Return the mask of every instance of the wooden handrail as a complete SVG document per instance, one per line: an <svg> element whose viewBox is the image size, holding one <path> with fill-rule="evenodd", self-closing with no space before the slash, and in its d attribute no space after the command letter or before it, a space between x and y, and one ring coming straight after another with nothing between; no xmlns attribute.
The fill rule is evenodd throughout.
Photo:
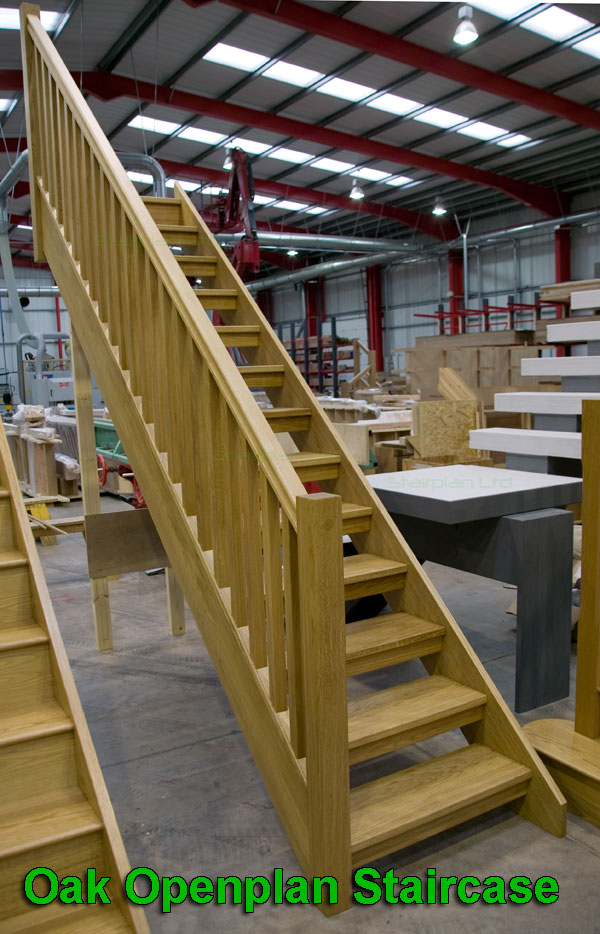
<svg viewBox="0 0 600 934"><path fill-rule="evenodd" d="M209 320L200 307L197 299L184 274L89 108L83 99L73 79L42 26L38 16L31 12L24 11L28 34L50 72L60 95L91 150L102 172L144 249L201 356L234 415L236 423L259 461L290 522L296 527L296 498L304 489L275 435L263 418L248 388L223 344L215 333ZM34 150L33 172L39 172L39 138L30 126L29 138ZM67 156L57 144L53 154L60 168ZM39 96L40 88L29 88L32 98ZM61 222L62 204L54 204ZM39 182L36 176L32 180L32 193ZM48 183L42 168L42 186ZM29 83L36 72L29 69ZM94 256L92 262L98 262L99 256ZM29 120L34 124L33 113Z"/></svg>

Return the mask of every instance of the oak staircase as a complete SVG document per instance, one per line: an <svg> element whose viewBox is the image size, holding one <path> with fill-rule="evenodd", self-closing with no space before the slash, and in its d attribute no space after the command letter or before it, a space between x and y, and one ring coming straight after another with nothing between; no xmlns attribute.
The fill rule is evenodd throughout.
<svg viewBox="0 0 600 934"><path fill-rule="evenodd" d="M129 867L58 629L23 503L4 431L0 425L0 789L0 931L4 934L55 934L69 930L100 932L149 932L143 913L122 900L120 880ZM87 868L93 866L114 880L108 889L112 905L80 908L56 903L41 907L28 902L23 895L23 881L28 871L37 865L52 868L60 878L72 874L85 878ZM46 895L48 885L40 879L34 888L38 895Z"/></svg>
<svg viewBox="0 0 600 934"><path fill-rule="evenodd" d="M394 851L511 801L522 816L561 836L565 829L565 802L454 621L267 322L180 185L171 199L140 198L31 8L26 8L22 27L36 259L47 259L70 313L72 325L101 388L164 545L236 715L306 875L334 875L340 882L340 903L331 912L349 907L351 866ZM456 728L463 730L464 748L350 789L350 766ZM347 704L347 677L421 657L427 676ZM345 626L343 601L383 592L393 613ZM286 456L276 434L290 431L299 453ZM265 388L273 407L261 411L250 388ZM350 533L357 555L343 557L342 533ZM240 348L248 365L236 367L228 347ZM308 496L302 482L319 481L323 492ZM218 310L224 324L214 327L207 311Z"/></svg>

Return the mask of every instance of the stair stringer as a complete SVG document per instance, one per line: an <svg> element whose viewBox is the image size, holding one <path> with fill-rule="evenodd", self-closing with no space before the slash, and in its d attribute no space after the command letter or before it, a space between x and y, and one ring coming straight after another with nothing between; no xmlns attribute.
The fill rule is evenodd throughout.
<svg viewBox="0 0 600 934"><path fill-rule="evenodd" d="M350 535L359 552L368 552L406 563L409 568L403 589L385 595L393 610L408 612L443 626L446 634L440 654L422 660L429 674L439 674L486 694L487 701L481 721L462 730L468 741L480 743L530 768L532 776L527 795L515 805L521 815L556 835L563 836L566 831L566 801L481 663L464 634L357 464L274 331L184 190L176 182L174 195L182 204L183 223L197 226L203 253L219 258L215 287L238 290L238 306L235 313L236 324L260 326L260 342L251 362L258 364L283 364L285 376L282 390L270 390L271 398L280 404L278 397L286 393L284 404L311 409L310 429L294 439L308 450L341 455L339 479L321 482L322 488L342 496L343 500L371 507L373 512L370 531Z"/></svg>
<svg viewBox="0 0 600 934"><path fill-rule="evenodd" d="M100 321L96 303L92 299L46 196L42 191L40 215L44 253L68 308L79 340L109 407L117 432L125 447L163 544L235 715L240 725L299 861L306 873L310 874L307 816L308 800L304 762L295 757L281 714L277 715L269 699L268 687L254 667L240 629L236 625L225 599L214 578L191 521L155 447L152 429L144 421L139 400L132 395L126 373L121 370L116 349L110 345L107 326Z"/></svg>
<svg viewBox="0 0 600 934"><path fill-rule="evenodd" d="M32 607L35 620L47 636L54 691L58 701L73 723L73 733L79 783L88 800L97 812L103 825L103 849L105 861L113 880L122 880L129 870L130 866L72 673L37 552L4 429L0 425L0 485L8 490L12 509L14 539L17 550L27 557ZM121 884L112 885L111 895L135 934L149 934L149 929L143 909L132 904L123 896ZM22 922L28 926L30 914L36 923L59 916L61 909L53 905L24 913ZM12 920L0 923L12 926ZM65 917L71 917L67 906Z"/></svg>

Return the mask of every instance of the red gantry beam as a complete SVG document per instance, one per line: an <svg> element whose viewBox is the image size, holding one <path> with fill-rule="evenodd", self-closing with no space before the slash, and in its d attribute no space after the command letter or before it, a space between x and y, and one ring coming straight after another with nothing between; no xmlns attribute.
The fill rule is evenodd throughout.
<svg viewBox="0 0 600 934"><path fill-rule="evenodd" d="M562 193L506 176L424 153L265 112L165 86L158 86L123 76L98 72L82 72L73 75L84 91L104 100L126 97L133 100L159 104L190 112L199 116L209 116L287 136L309 140L325 146L346 150L397 164L404 167L410 166L497 190L551 217L564 215L568 211L569 199ZM11 71L0 71L0 87L6 90L22 89L22 74ZM347 22L334 17L336 23Z"/></svg>
<svg viewBox="0 0 600 934"><path fill-rule="evenodd" d="M600 126L600 112L591 107L563 98L556 94L452 57L414 43L293 0L221 0L226 3L250 13L261 15L303 30L413 67L539 110L576 124L599 130ZM203 0L185 0L190 6L199 6Z"/></svg>

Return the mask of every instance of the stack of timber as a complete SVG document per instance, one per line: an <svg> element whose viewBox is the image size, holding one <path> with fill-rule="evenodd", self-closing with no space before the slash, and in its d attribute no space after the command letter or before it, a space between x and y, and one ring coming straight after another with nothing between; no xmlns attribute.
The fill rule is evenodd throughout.
<svg viewBox="0 0 600 934"><path fill-rule="evenodd" d="M464 382L475 392L486 409L493 405L493 393L518 388L532 388L538 380L521 375L521 360L530 357L537 357L545 343L545 331L544 327L544 343L539 342L535 332L522 330L499 331L417 338L415 348L403 349L406 356L405 370L410 378L411 392L419 392L424 402L439 398L438 385L438 371L443 368L452 368L459 374Z"/></svg>
<svg viewBox="0 0 600 934"><path fill-rule="evenodd" d="M328 913L344 910L351 903L351 867L384 856L506 804L558 836L565 833L565 801L528 742L465 637L338 436L308 386L181 186L176 182L172 198L140 198L40 22L37 7L21 6L28 144L36 258L47 260L68 307L73 331L102 390L174 572L183 589L230 702L307 876L332 875L339 881L339 903L321 906ZM465 743L452 752L363 784L350 783L351 766L460 727ZM422 657L425 677L347 703L347 676ZM393 613L345 625L344 601L383 593ZM274 407L260 410L249 389L262 381ZM287 457L276 436L289 430L299 451ZM226 348L240 347L249 363L238 369ZM208 313L218 300L226 323L215 327ZM343 556L343 533L350 534L357 554ZM318 481L324 492L307 495L302 480ZM187 280L198 275L206 288L194 289ZM174 393L180 404L175 411L166 403ZM93 230L113 231L100 240Z"/></svg>
<svg viewBox="0 0 600 934"><path fill-rule="evenodd" d="M4 432L0 424L0 786L3 792L0 807L0 929L7 934L62 934L79 931L148 934L149 930L141 909L133 907L124 897L120 883L130 869L73 679L35 547ZM107 889L113 904L81 907L57 902L39 908L24 899L23 881L30 868L37 866L51 867L60 879L69 874L85 879L88 867L96 867L98 877L111 876ZM46 893L38 881L39 895Z"/></svg>
<svg viewBox="0 0 600 934"><path fill-rule="evenodd" d="M438 466L444 464L477 464L481 466L492 466L493 462L470 449L469 441L470 433L479 425L479 407L476 399L469 398L455 401L434 401L419 403L413 407L413 434L406 439L413 450L413 454L402 459L402 470L416 469L427 466ZM458 391L458 382L454 379L454 391Z"/></svg>

